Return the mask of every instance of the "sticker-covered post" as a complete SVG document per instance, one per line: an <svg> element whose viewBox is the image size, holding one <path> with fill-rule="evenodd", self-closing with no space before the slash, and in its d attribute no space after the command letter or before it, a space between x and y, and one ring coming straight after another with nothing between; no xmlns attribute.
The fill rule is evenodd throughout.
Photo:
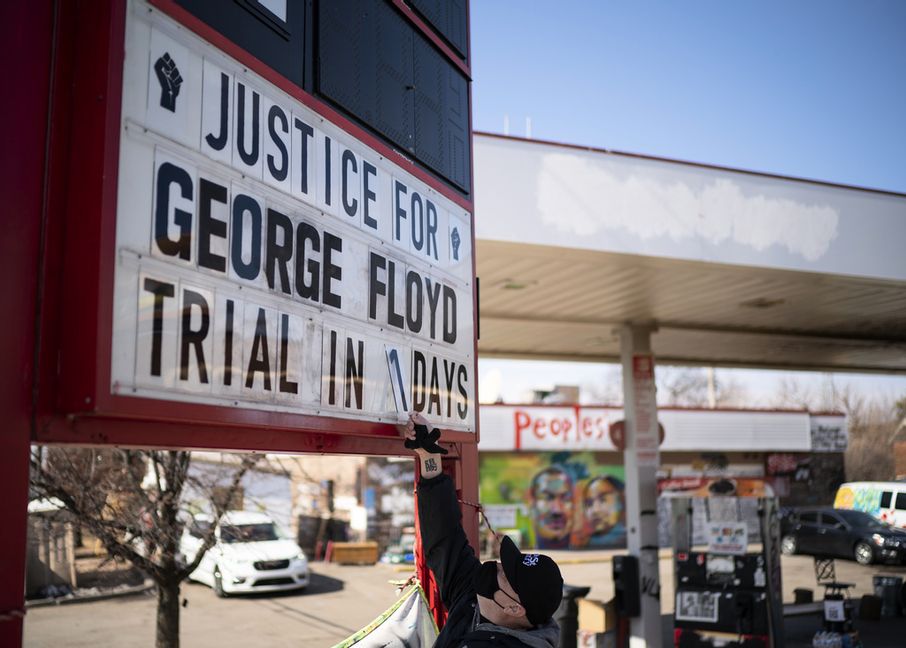
<svg viewBox="0 0 906 648"><path fill-rule="evenodd" d="M641 616L630 620L630 648L659 648L662 644L660 617L660 596L657 517L657 481L656 474L659 462L659 435L654 374L654 357L651 351L651 327L627 325L620 329L621 352L625 417L625 445L624 458L626 479L625 490L627 518L627 547L630 555L638 556L641 599Z"/></svg>
<svg viewBox="0 0 906 648"><path fill-rule="evenodd" d="M785 645L785 631L783 613L783 593L780 552L780 517L778 504L776 498L759 498L759 510L762 550L767 568L768 612L768 623L770 634L771 648L778 648Z"/></svg>

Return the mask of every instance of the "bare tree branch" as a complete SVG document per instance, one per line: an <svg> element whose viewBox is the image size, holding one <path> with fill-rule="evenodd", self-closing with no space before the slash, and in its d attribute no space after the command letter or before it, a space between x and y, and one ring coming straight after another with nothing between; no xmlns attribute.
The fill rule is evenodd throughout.
<svg viewBox="0 0 906 648"><path fill-rule="evenodd" d="M222 501L218 501L218 498L212 496L211 500L215 513L213 517L215 523L210 526L203 536L201 547L191 561L178 572L179 579L183 580L197 568L205 554L215 543L216 523L223 515L235 495L240 484L247 471L255 465L259 459L260 455L247 455L242 460L238 469L234 472L233 477Z"/></svg>
<svg viewBox="0 0 906 648"><path fill-rule="evenodd" d="M158 588L157 646L178 646L179 608L179 585L198 565L206 552L214 543L215 524L206 532L201 548L188 566L179 558L182 533L188 513L184 496L187 485L196 484L198 492L207 497L209 506L218 520L234 498L247 472L259 460L258 456L244 456L236 465L223 462L217 474L199 470L195 476L190 473L191 456L190 452L170 450L160 451L51 447L31 455L31 485L34 492L43 497L56 500L81 526L98 539L111 557L128 562L152 578ZM217 488L218 482L229 474L229 484L225 492Z"/></svg>
<svg viewBox="0 0 906 648"><path fill-rule="evenodd" d="M45 497L58 499L68 511L74 515L94 536L98 538L110 554L130 562L156 580L160 577L157 565L130 546L129 540L135 537L136 528L118 521L101 518L83 506L84 502L61 484L39 466L32 464L32 486Z"/></svg>

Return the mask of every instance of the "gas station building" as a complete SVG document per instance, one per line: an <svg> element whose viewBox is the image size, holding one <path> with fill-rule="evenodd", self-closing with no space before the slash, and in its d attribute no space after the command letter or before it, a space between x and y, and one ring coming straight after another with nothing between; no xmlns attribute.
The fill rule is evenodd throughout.
<svg viewBox="0 0 906 648"><path fill-rule="evenodd" d="M705 435L695 447L678 447L683 412L658 411L654 392L657 364L906 374L906 195L472 131L467 6L450 19L428 2L381 1L350 24L334 3L325 3L317 39L305 25L311 3L273 3L287 11L247 17L245 3L135 0L81 5L39 3L6 21L17 99L10 107L11 146L4 175L11 187L1 253L8 310L1 354L5 361L0 409L8 423L0 447L0 471L9 487L1 512L12 530L1 539L0 644L20 644L29 447L35 443L390 456L408 454L391 424L413 406L441 418L450 454L445 463L464 502L478 498L478 440L493 443L498 429L481 429L475 401L477 356L621 363L623 378L625 541L648 591L630 624L631 645L660 646L657 497L667 460L694 465L684 453L755 453L746 440L776 438L763 451L786 454L815 449L808 413L775 413L790 420L760 427L754 412L719 438ZM476 543L479 525L473 508L463 506L465 533ZM380 49L377 34L392 34L412 46ZM302 263L314 251L321 266ZM443 395L431 386L446 377Z"/></svg>
<svg viewBox="0 0 906 648"><path fill-rule="evenodd" d="M623 417L623 407L583 405L521 405L495 404L481 406L482 439L479 445L479 478L481 502L493 528L513 532L526 547L584 549L625 547L625 488L626 478L621 440L614 433ZM678 408L659 408L658 416L664 431L657 477L660 546L670 546L668 497L704 497L721 492L742 497L777 496L781 506L830 505L837 487L845 481L844 453L847 446L847 420L844 414L767 410ZM539 488L538 476L553 469L565 475L570 491L559 493L560 533L544 528L544 510L532 488ZM550 530L557 540L549 543L543 536Z"/></svg>
<svg viewBox="0 0 906 648"><path fill-rule="evenodd" d="M655 586L659 581L656 553L658 542L657 500L660 459L654 379L655 363L817 371L906 373L906 210L906 195L521 138L478 133L474 135L477 259L481 286L479 354L490 357L621 362L623 378L624 417L628 431L624 455L627 547L638 558L641 581ZM640 617L631 619L631 645L660 646L659 603L655 596L642 596ZM779 563L768 568L779 574Z"/></svg>

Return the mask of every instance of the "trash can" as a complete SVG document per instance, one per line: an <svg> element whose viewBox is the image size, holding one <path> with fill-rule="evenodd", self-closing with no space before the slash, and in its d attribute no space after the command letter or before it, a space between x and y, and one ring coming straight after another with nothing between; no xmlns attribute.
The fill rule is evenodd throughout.
<svg viewBox="0 0 906 648"><path fill-rule="evenodd" d="M875 575L873 578L873 584L874 594L881 599L881 618L888 618L900 615L901 608L900 593L903 586L903 580L900 576L882 575Z"/></svg>
<svg viewBox="0 0 906 648"><path fill-rule="evenodd" d="M562 591L562 600L553 617L558 622L560 629L560 648L577 648L578 617L578 606L577 599L584 597L588 594L591 588L575 586L564 584Z"/></svg>

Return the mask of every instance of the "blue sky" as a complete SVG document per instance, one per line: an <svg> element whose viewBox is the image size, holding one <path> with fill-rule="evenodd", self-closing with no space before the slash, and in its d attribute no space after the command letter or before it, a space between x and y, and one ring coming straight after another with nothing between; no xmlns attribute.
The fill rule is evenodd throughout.
<svg viewBox="0 0 906 648"><path fill-rule="evenodd" d="M774 0L595 1L471 0L474 130L502 132L506 114L512 135L525 135L525 117L531 117L532 136L537 138L906 193L906 0L801 0L782 2ZM507 399L535 386L546 387L574 376L578 385L608 374L607 366L481 361L480 380L500 381ZM782 375L777 372L731 371L758 403L769 398ZM866 393L906 393L906 378L848 375L839 379ZM802 381L820 383L824 376L800 373Z"/></svg>
<svg viewBox="0 0 906 648"><path fill-rule="evenodd" d="M801 0L782 2L774 0L690 0L682 2L471 0L474 129L502 132L504 115L510 115L511 134L524 134L524 117L531 116L533 137L856 185L906 192L906 3L901 0Z"/></svg>

